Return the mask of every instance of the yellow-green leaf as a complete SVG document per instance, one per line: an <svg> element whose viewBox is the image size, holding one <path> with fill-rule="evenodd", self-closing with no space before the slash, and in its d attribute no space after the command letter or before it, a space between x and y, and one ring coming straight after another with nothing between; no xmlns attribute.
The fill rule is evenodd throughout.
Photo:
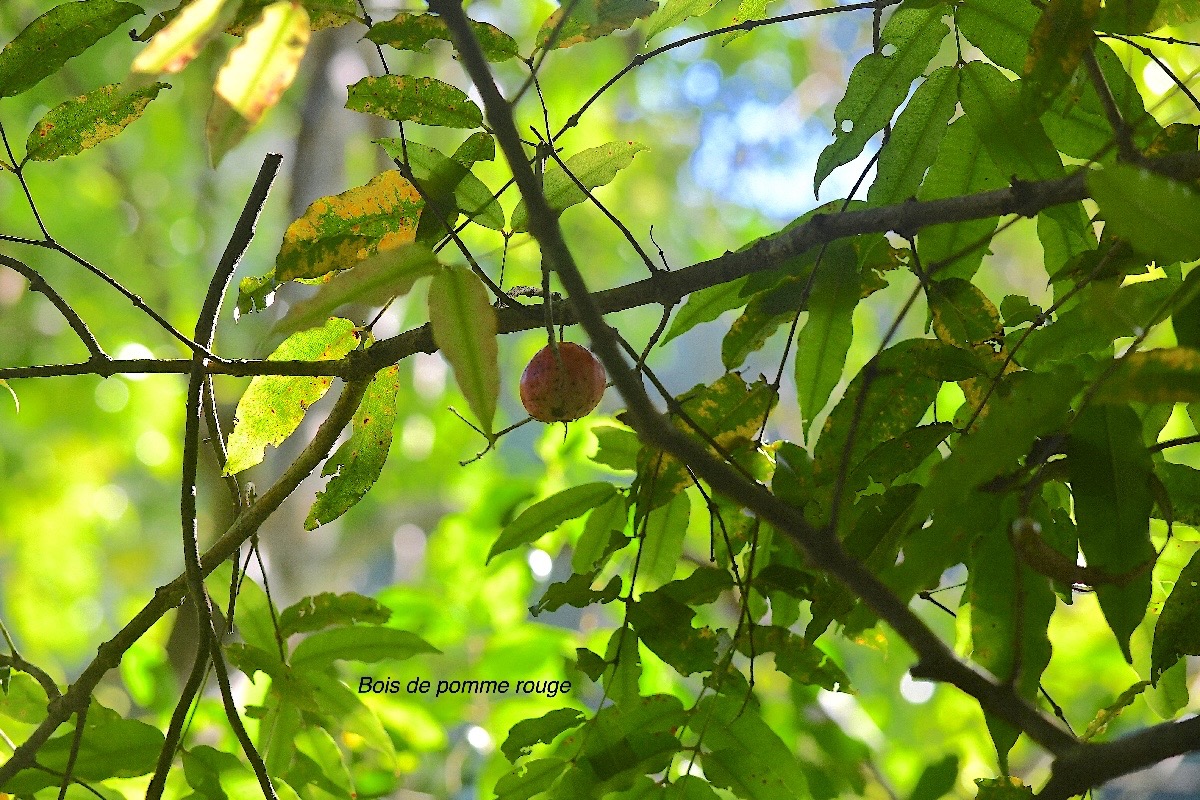
<svg viewBox="0 0 1200 800"><path fill-rule="evenodd" d="M258 376L253 379L237 406L234 428L228 441L228 460L224 474L235 474L261 462L267 445L277 446L293 433L302 421L308 407L321 398L331 386L333 377L281 376ZM352 321L334 318L328 321L322 328L303 331L288 338L269 356L267 360L334 360L344 356L357 346L360 334Z"/></svg>
<svg viewBox="0 0 1200 800"><path fill-rule="evenodd" d="M365 38L377 44L385 44L396 49L422 53L428 53L427 43L434 39L451 41L448 27L441 17L433 14L417 14L402 11L389 21L376 23L368 32ZM518 55L518 46L515 40L505 32L490 24L468 20L485 56L489 61L500 62Z"/></svg>
<svg viewBox="0 0 1200 800"><path fill-rule="evenodd" d="M341 26L357 18L358 8L356 0L300 0L299 4L308 12L310 30L315 31ZM226 29L228 33L241 37L257 19L264 7L270 5L274 0L241 0L236 16Z"/></svg>
<svg viewBox="0 0 1200 800"><path fill-rule="evenodd" d="M197 56L207 41L224 27L225 18L231 15L238 4L232 0L197 0L189 5L183 7L175 17L153 36L148 44L134 60L131 69L135 76L142 75L172 74L180 71Z"/></svg>
<svg viewBox="0 0 1200 800"><path fill-rule="evenodd" d="M299 278L316 278L337 270L347 269L378 251L390 250L413 241L423 203L416 189L394 169L375 177L364 186L353 188L337 195L319 198L308 207L303 215L288 227L276 263L276 280L282 282Z"/></svg>
<svg viewBox="0 0 1200 800"><path fill-rule="evenodd" d="M58 105L44 116L29 134L26 144L26 161L48 161L78 153L118 134L127 126L140 117L146 107L163 88L170 88L169 84L158 82L131 92L124 92L120 84L110 84Z"/></svg>
<svg viewBox="0 0 1200 800"><path fill-rule="evenodd" d="M266 7L259 22L247 30L243 42L233 49L218 74L214 88L214 100L208 116L207 135L211 160L215 167L229 150L238 144L270 108L274 106L294 79L309 40L309 17L302 4L285 0Z"/></svg>
<svg viewBox="0 0 1200 800"><path fill-rule="evenodd" d="M544 21L538 32L536 41L539 48L549 47L560 49L599 38L615 31L628 28L638 20L655 12L660 4L654 0L578 0L571 4L564 4ZM569 13L568 19L563 20L564 9Z"/></svg>
<svg viewBox="0 0 1200 800"><path fill-rule="evenodd" d="M349 87L346 108L397 121L410 121L426 125L459 128L474 128L483 125L483 114L479 107L458 88L434 78L405 75L386 75L378 77L366 77Z"/></svg>
<svg viewBox="0 0 1200 800"><path fill-rule="evenodd" d="M438 273L431 283L428 299L430 318L434 341L450 363L459 387L486 434L491 435L499 389L499 376L496 314L488 299L487 291L478 277L465 267L452 266Z"/></svg>
<svg viewBox="0 0 1200 800"><path fill-rule="evenodd" d="M589 190L605 185L612 181L617 173L631 164L636 154L649 148L636 142L614 142L582 151L564 161L570 176L557 165L547 167L543 181L543 189L548 204L553 211L561 211L588 199L570 174ZM516 207L511 218L511 226L514 231L521 232L528 230L528 213L523 199Z"/></svg>

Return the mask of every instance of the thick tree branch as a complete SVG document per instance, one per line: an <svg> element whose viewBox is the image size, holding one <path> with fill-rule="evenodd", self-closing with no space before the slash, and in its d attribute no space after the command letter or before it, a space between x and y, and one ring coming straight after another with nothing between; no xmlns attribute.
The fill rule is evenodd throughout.
<svg viewBox="0 0 1200 800"><path fill-rule="evenodd" d="M952 683L978 699L982 707L1013 724L1055 754L1065 753L1077 744L1075 738L1017 696L1012 689L960 660L909 608L861 564L847 555L831 532L815 530L797 509L785 504L760 485L752 483L711 455L704 446L672 425L655 410L638 377L621 356L613 334L583 280L537 180L526 160L509 106L494 83L487 62L473 36L459 0L431 0L431 8L446 20L463 63L481 95L487 114L530 213L530 230L569 293L571 304L592 341L592 345L627 404L631 423L643 440L676 456L718 491L746 507L793 539L808 557L811 564L831 574L861 598L913 648L920 660L913 673ZM826 217L795 231L809 236L780 236L738 255L749 258L756 248L771 253L790 252L777 263L818 243L817 236L828 235L827 228L839 229L841 217Z"/></svg>

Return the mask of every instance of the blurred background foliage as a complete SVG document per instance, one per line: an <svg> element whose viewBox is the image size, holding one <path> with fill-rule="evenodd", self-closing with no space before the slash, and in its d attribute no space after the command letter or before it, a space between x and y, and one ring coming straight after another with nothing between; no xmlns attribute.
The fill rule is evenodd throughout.
<svg viewBox="0 0 1200 800"><path fill-rule="evenodd" d="M567 577L578 521L485 567L484 557L500 528L529 500L612 472L587 458L597 447L590 429L618 406L611 393L597 413L569 428L529 424L503 439L497 450L464 467L484 442L446 408L463 406L440 355L405 359L392 456L368 497L338 521L307 533L301 524L322 481L312 477L263 528L261 550L272 597L280 607L321 591L372 593L395 612L389 624L416 632L443 651L368 673L400 679L565 678L576 646L602 653L617 621L605 607L530 615L548 582ZM108 270L183 331L192 328L203 292L265 151L283 152L286 179L277 184L238 276L265 273L287 225L315 198L363 183L390 165L369 140L390 134L379 120L342 109L347 85L380 70L374 50L354 25L316 32L296 85L256 131L214 170L206 164L203 132L213 78L232 39L206 50L124 135L73 158L28 168L29 184L50 231L67 246ZM0 615L26 657L68 683L159 584L180 573L178 505L183 382L179 376L68 377L15 383L21 412L0 392ZM810 181L851 65L870 49L870 14L845 14L760 28L723 48L715 38L674 50L633 71L594 106L562 142L567 154L613 140L635 140L650 147L600 196L644 243L650 230L673 268L710 258L771 232L815 205ZM995 775L994 753L976 703L955 690L909 680L910 655L898 638L874 631L858 644L825 642L852 678L855 695L798 687L759 658L756 687L766 720L814 766L810 785L856 786L864 797L908 797L924 769L951 754L960 760L955 793L973 797L975 778ZM556 699L364 695L383 720L397 756L390 770L353 733L342 736L360 796L483 798L509 766L497 749L514 723L563 705ZM1054 619L1055 655L1043 681L1077 729L1139 678L1120 656L1090 594ZM34 249L19 253L58 287L115 356L183 357L184 351L100 281L60 256ZM174 705L188 634L172 613L132 650L97 692L104 705L162 726ZM0 270L0 365L77 361L87 355L49 303L12 271ZM28 93L0 102L0 122L17 142L50 107L125 74L140 45L115 34ZM556 129L643 44L636 30L551 54L540 85ZM566 232L594 289L638 278L645 269L616 229L591 207L581 205L563 215ZM1031 220L1000 235L978 281L991 297L1023 293L1036 303L1048 297ZM695 329L655 354L653 365L674 393L724 373L714 355L723 327L714 322ZM264 356L273 320L305 289L292 283L270 312L234 322L227 303L216 349L225 356ZM544 0L475 0L471 15L498 24L525 45L555 5ZM501 427L523 418L515 386L522 367L544 342L543 332L503 336ZM899 295L889 288L859 306L846 376L870 358ZM394 72L405 74L411 63L460 87L470 86L445 42L433 42L430 55L387 51ZM192 724L189 743L236 748L211 687ZM0 218L7 234L38 235L18 182L0 179ZM693 698L698 688L643 650L642 690ZM226 497L210 461L202 481L202 543L221 529ZM507 251L505 285L538 284L540 269L526 237L516 236ZM53 2L8 0L0 5L0 40L6 41ZM380 339L422 322L424 311L414 292L389 309L375 331ZM1165 95L1169 86L1143 55L1115 46L1149 99ZM609 320L634 341L644 340L658 322L654 307L619 313ZM501 236L472 226L468 242L494 275L503 255ZM774 434L802 442L788 368ZM1146 694L1111 725L1117 731L1155 721L1153 694ZM822 197L845 197L870 154L835 172ZM694 513L685 554L699 564L708 559L708 526ZM265 487L298 450L290 441L250 475ZM1172 47L1163 56L1185 77L1200 67L1198 50ZM451 131L417 128L412 138L448 152L458 142ZM954 619L929 603L921 613L945 639L956 639ZM1036 751L1022 742L1012 756L1014 769L1037 781ZM216 386L227 416L248 381L221 377ZM779 336L748 363L747 376L775 369ZM1179 118L1185 101L1177 95L1151 108L1162 125ZM540 123L541 111L532 92L517 111L523 126ZM1200 466L1200 445L1170 449L1168 459ZM502 85L512 90L524 77L518 63L497 66ZM938 401L942 420L962 401L951 384ZM1183 414L1175 415L1162 438L1195 432ZM264 690L238 674L240 697L251 704ZM481 178L497 189L503 166L482 164ZM594 685L577 680L577 703L595 702ZM687 23L659 37L662 43L701 30ZM737 4L724 0L708 19L728 20ZM109 782L136 797L146 779ZM385 3L367 3L377 19L401 10ZM925 313L910 314L908 334L920 334ZM706 612L733 620L737 609L716 606ZM806 4L778 1L771 11L798 10ZM15 723L5 734L18 742L25 731ZM512 191L501 197L506 212L517 202ZM1196 25L1173 34L1200 39ZM312 413L297 441L322 418ZM954 608L957 589L941 599Z"/></svg>

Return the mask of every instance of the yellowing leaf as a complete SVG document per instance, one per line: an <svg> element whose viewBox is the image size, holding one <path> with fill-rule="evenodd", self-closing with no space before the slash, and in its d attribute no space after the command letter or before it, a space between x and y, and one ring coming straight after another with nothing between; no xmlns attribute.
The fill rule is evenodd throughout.
<svg viewBox="0 0 1200 800"><path fill-rule="evenodd" d="M288 227L276 263L276 279L280 282L302 278L316 278L337 270L347 269L378 251L392 249L413 241L423 203L416 189L394 169L375 177L364 186L356 187L337 195L319 198L310 205L303 215Z"/></svg>
<svg viewBox="0 0 1200 800"><path fill-rule="evenodd" d="M174 19L154 35L146 47L134 60L131 69L134 74L149 75L177 73L195 58L208 40L222 29L224 19L237 5L231 0L197 0L182 8Z"/></svg>
<svg viewBox="0 0 1200 800"><path fill-rule="evenodd" d="M41 119L30 133L26 143L26 161L47 161L81 152L117 135L127 126L140 117L145 108L163 88L170 88L169 84L160 82L126 93L118 83L103 86L75 99L67 101L55 107Z"/></svg>
<svg viewBox="0 0 1200 800"><path fill-rule="evenodd" d="M491 434L499 391L499 377L496 314L488 299L486 289L478 277L465 267L452 266L435 275L430 287L428 301L433 338L453 368L456 381L487 435Z"/></svg>
<svg viewBox="0 0 1200 800"><path fill-rule="evenodd" d="M234 428L228 441L228 459L224 474L235 474L261 462L267 445L277 446L293 433L302 421L308 407L322 397L332 384L333 377L259 376L253 379L237 406ZM341 358L357 346L360 336L352 322L344 319L331 319L322 328L303 331L288 338L269 356L268 360L332 360Z"/></svg>
<svg viewBox="0 0 1200 800"><path fill-rule="evenodd" d="M218 74L214 88L214 100L208 117L207 134L211 160L214 166L234 147L278 100L293 80L309 41L309 16L301 4L284 0L264 8L261 20L247 31L242 43L233 50Z"/></svg>

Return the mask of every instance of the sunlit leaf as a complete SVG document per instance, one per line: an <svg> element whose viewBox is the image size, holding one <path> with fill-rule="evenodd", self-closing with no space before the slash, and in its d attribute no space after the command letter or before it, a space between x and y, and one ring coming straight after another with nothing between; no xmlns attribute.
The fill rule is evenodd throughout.
<svg viewBox="0 0 1200 800"><path fill-rule="evenodd" d="M367 33L366 38L374 43L387 45L396 49L428 54L428 41L435 39L451 42L449 30L445 22L438 15L401 12L389 21L377 22ZM488 61L500 62L518 55L518 45L512 37L493 25L470 20L470 26Z"/></svg>
<svg viewBox="0 0 1200 800"><path fill-rule="evenodd" d="M147 105L165 88L170 89L170 84L156 83L126 94L119 83L103 86L73 100L66 101L45 114L30 133L26 143L26 161L47 161L79 153L121 133L128 125L140 117Z"/></svg>
<svg viewBox="0 0 1200 800"><path fill-rule="evenodd" d="M1172 667L1183 655L1200 655L1200 553L1197 553L1180 574L1155 626L1152 656L1151 680L1157 683L1165 671Z"/></svg>
<svg viewBox="0 0 1200 800"><path fill-rule="evenodd" d="M907 97L911 83L919 77L938 50L949 29L942 20L943 11L940 7L922 8L903 6L892 15L881 32L881 43L895 50L888 55L872 52L858 62L851 73L845 95L834 110L834 141L823 150L819 157L814 182L814 193L818 192L822 183L834 169L851 161L861 153L867 142L887 124L896 110Z"/></svg>
<svg viewBox="0 0 1200 800"><path fill-rule="evenodd" d="M458 88L431 77L404 75L386 75L378 77L365 77L350 87L346 108L397 121L409 121L426 125L456 128L474 128L483 125L483 114L479 107Z"/></svg>
<svg viewBox="0 0 1200 800"><path fill-rule="evenodd" d="M809 797L808 784L796 755L762 719L757 713L742 713L740 702L711 695L700 700L700 712L689 721L689 727L704 731L705 744L714 752L703 755L702 764L705 774L715 785L732 789L737 796L751 800L798 800Z"/></svg>
<svg viewBox="0 0 1200 800"><path fill-rule="evenodd" d="M574 3L565 3L542 23L537 35L536 42L539 48L549 47L558 49L593 40L629 27L637 21L654 13L659 7L657 0L578 0ZM563 21L564 11L569 11L569 16Z"/></svg>
<svg viewBox="0 0 1200 800"><path fill-rule="evenodd" d="M637 153L647 150L646 146L633 142L613 142L582 151L564 161L568 170L589 191L611 182L619 171L629 166ZM547 166L543 180L543 190L550 210L561 211L584 201L588 198L575 182L556 163ZM528 230L528 212L522 200L516 207L512 215L511 226L514 231L522 232Z"/></svg>
<svg viewBox="0 0 1200 800"><path fill-rule="evenodd" d="M120 718L113 712L93 707L88 716L72 774L78 780L97 781L112 778L129 778L147 774L152 771L157 757L155 752L163 746L164 735L155 727L144 722ZM39 763L53 770L64 771L74 737L72 731L49 740L38 752ZM16 791L16 787L5 786Z"/></svg>
<svg viewBox="0 0 1200 800"><path fill-rule="evenodd" d="M404 660L423 653L439 653L439 650L415 634L394 628L364 625L355 625L320 631L312 634L297 645L290 658L290 665L296 669L312 670L330 666L336 660L372 663L381 661Z"/></svg>
<svg viewBox="0 0 1200 800"><path fill-rule="evenodd" d="M1025 785L1018 777L1000 777L992 779L976 778L975 782L978 788L976 800L1031 800L1035 797L1032 787Z"/></svg>
<svg viewBox="0 0 1200 800"><path fill-rule="evenodd" d="M76 2L66 2L54 7L34 20L0 51L0 98L20 94L56 72L70 59L81 54L133 16L144 13L142 8L134 4L115 0L83 0Z"/></svg>
<svg viewBox="0 0 1200 800"><path fill-rule="evenodd" d="M1200 193L1183 183L1126 164L1116 164L1088 173L1088 185L1106 223L1106 230L1128 240L1134 248L1164 265L1177 261L1192 261L1200 258Z"/></svg>
<svg viewBox="0 0 1200 800"><path fill-rule="evenodd" d="M879 154L876 177L867 193L868 201L882 205L899 202L915 195L927 168L933 163L958 102L959 70L947 66L935 70L917 88L899 115L891 133Z"/></svg>
<svg viewBox="0 0 1200 800"><path fill-rule="evenodd" d="M19 414L20 408L20 403L18 395L8 382L4 380L0 380L0 387L4 388L12 398L15 409Z"/></svg>
<svg viewBox="0 0 1200 800"><path fill-rule="evenodd" d="M413 241L423 204L416 189L395 170L388 170L373 178L365 185L314 201L301 217L288 226L276 261L275 280L281 282L294 279L319 277L334 271L347 269L378 251L391 250ZM386 272L389 264L395 266L388 258L380 262L380 272Z"/></svg>
<svg viewBox="0 0 1200 800"><path fill-rule="evenodd" d="M501 747L501 751L510 762L514 762L521 756L528 755L534 745L540 743L550 743L560 734L580 725L585 719L583 713L574 708L560 708L548 712L540 717L519 722L511 728L505 741Z"/></svg>
<svg viewBox="0 0 1200 800"><path fill-rule="evenodd" d="M1014 3L1009 0L964 0L956 12L955 18L960 32L993 62L1018 74L1022 73L1032 33L1040 18L1038 10L1032 3Z"/></svg>
<svg viewBox="0 0 1200 800"><path fill-rule="evenodd" d="M279 626L281 635L286 638L296 633L306 633L334 626L343 626L363 622L380 625L386 622L392 614L391 610L376 600L351 592L340 594L325 592L301 600L285 609L279 614Z"/></svg>
<svg viewBox="0 0 1200 800"><path fill-rule="evenodd" d="M466 267L452 266L439 271L430 284L428 302L433 339L452 367L457 384L487 435L491 434L499 391L499 376L496 314L481 280Z"/></svg>
<svg viewBox="0 0 1200 800"><path fill-rule="evenodd" d="M688 18L701 15L715 7L719 0L667 0L650 18L646 26L645 35L647 41L662 32L676 26Z"/></svg>
<svg viewBox="0 0 1200 800"><path fill-rule="evenodd" d="M433 148L409 141L404 143L399 139L381 139L376 142L394 159L403 161L406 156L416 178L426 196L429 209L445 216L448 225L452 225L460 212L479 224L493 230L503 230L505 222L504 212L489 188L470 171L475 161L457 154L449 158ZM446 224L436 233L439 237L445 234ZM486 134L472 134L486 137Z"/></svg>
<svg viewBox="0 0 1200 800"><path fill-rule="evenodd" d="M279 99L294 79L308 44L310 32L308 14L299 3L283 0L263 8L261 19L248 30L242 42L232 50L218 73L214 87L213 104L209 112L206 131L211 163L218 165L226 153L239 143Z"/></svg>
<svg viewBox="0 0 1200 800"><path fill-rule="evenodd" d="M568 763L561 758L547 758L528 761L517 766L497 781L494 790L497 800L528 800L549 789L568 767Z"/></svg>
<svg viewBox="0 0 1200 800"><path fill-rule="evenodd" d="M343 25L357 18L359 9L356 0L295 0L308 13L311 31L316 31ZM243 36L246 32L258 19L264 8L272 4L276 0L241 0L236 17L228 26L227 32L237 36Z"/></svg>
<svg viewBox="0 0 1200 800"><path fill-rule="evenodd" d="M1131 661L1128 638L1145 616L1151 589L1150 569L1135 571L1154 557L1155 551L1149 537L1149 520L1152 503L1149 487L1151 460L1141 438L1141 420L1129 406L1092 405L1083 409L1075 420L1067 443L1067 462L1081 549L1089 566L1114 574L1131 574L1131 579L1118 585L1108 584L1095 587L1100 606L1127 660Z"/></svg>
<svg viewBox="0 0 1200 800"><path fill-rule="evenodd" d="M400 379L398 366L394 365L378 372L369 385L354 418L351 437L343 443L322 468L322 476L332 476L324 490L319 493L303 525L308 531L338 518L362 499L379 477L389 452L396 415L396 405Z"/></svg>
<svg viewBox="0 0 1200 800"><path fill-rule="evenodd" d="M228 442L228 459L224 474L233 475L261 462L267 445L278 446L299 427L309 406L323 396L332 385L333 377L279 376L256 376L238 403L234 427ZM267 360L328 360L340 358L358 345L359 335L353 322L343 319L331 319L323 327L300 332L288 338L269 356Z"/></svg>
<svg viewBox="0 0 1200 800"><path fill-rule="evenodd" d="M618 495L611 498L589 514L582 533L572 553L572 567L575 572L587 572L601 567L610 554L630 543L623 533L628 515L624 497Z"/></svg>
<svg viewBox="0 0 1200 800"><path fill-rule="evenodd" d="M237 7L235 0L197 0L179 9L172 20L154 34L147 45L132 62L131 71L136 76L149 76L178 73L194 59L209 40L222 29Z"/></svg>
<svg viewBox="0 0 1200 800"><path fill-rule="evenodd" d="M616 496L617 490L611 483L595 482L566 489L527 508L505 527L490 549L487 560L522 545L531 543L568 520L577 518L602 505Z"/></svg>
<svg viewBox="0 0 1200 800"><path fill-rule="evenodd" d="M853 336L852 316L862 294L855 254L852 248L840 247L835 243L827 249L815 278L807 305L808 315L804 325L797 333L794 373L798 401L806 437L815 418L825 406L841 377Z"/></svg>

